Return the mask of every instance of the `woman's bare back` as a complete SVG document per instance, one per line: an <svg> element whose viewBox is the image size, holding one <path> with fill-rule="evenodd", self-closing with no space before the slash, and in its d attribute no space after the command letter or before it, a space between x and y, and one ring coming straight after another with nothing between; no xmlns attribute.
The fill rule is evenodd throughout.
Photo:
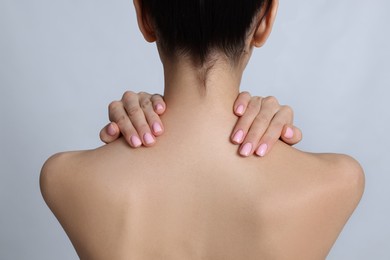
<svg viewBox="0 0 390 260"><path fill-rule="evenodd" d="M184 131L185 125L173 125L153 148L132 150L123 139L94 150L59 154L48 160L42 170L41 187L45 200L60 222L74 245L81 259L271 259L324 259L361 197L364 183L363 173L358 163L345 155L303 153L282 143L277 143L270 154L263 158L242 158L236 154L236 149L227 139L230 130L212 129L199 126ZM187 138L196 132L199 138Z"/></svg>

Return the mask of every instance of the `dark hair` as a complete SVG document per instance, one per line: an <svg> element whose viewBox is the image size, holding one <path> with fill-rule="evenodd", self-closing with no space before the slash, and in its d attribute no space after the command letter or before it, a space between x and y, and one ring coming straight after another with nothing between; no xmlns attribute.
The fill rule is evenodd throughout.
<svg viewBox="0 0 390 260"><path fill-rule="evenodd" d="M223 51L229 58L234 60L241 55L245 45L245 39L257 13L265 5L266 14L270 8L272 0L141 0L141 4L143 12L155 28L159 42L159 46L165 54L170 56L180 54L187 54L199 64L203 64L213 50Z"/></svg>

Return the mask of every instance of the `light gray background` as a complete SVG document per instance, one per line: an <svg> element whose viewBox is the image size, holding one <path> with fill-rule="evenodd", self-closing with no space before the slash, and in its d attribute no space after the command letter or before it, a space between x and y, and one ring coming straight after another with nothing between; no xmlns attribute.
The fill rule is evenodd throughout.
<svg viewBox="0 0 390 260"><path fill-rule="evenodd" d="M162 93L162 70L154 45L145 43L138 30L131 0L104 1L100 0L61 1L55 0L0 0L0 234L0 259L58 259L77 259L77 255L61 227L41 198L38 183L40 167L50 155L59 151L93 148L101 145L97 133L107 121L107 105L128 89ZM327 258L333 260L386 260L390 259L390 198L388 162L390 143L389 107L390 66L390 2L386 0L305 0L281 1L278 18L271 38L265 47L255 52L242 84L244 89L258 95L275 95L281 102L292 106L296 114L296 124L303 129L304 139L298 147L310 151L330 151L350 154L360 161L366 172L366 191L363 199Z"/></svg>

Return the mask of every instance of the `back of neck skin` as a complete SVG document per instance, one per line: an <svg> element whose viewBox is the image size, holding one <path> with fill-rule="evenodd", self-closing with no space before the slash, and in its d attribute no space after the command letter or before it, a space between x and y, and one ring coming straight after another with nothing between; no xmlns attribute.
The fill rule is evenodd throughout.
<svg viewBox="0 0 390 260"><path fill-rule="evenodd" d="M221 55L199 69L188 59L184 57L169 61L162 59L164 68L165 87L164 92L164 98L167 104L168 110L184 110L188 113L195 109L199 114L203 111L210 111L214 110L222 112L226 112L232 114L233 106L235 100L239 92L240 84L243 72L250 57L243 57L236 65L232 65L227 59Z"/></svg>

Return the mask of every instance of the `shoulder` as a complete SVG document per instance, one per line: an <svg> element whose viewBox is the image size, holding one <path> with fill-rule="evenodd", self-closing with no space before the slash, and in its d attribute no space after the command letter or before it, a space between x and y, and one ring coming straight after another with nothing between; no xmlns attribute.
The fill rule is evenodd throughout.
<svg viewBox="0 0 390 260"><path fill-rule="evenodd" d="M296 172L301 173L303 179L317 180L311 183L316 183L320 185L326 184L330 185L329 188L341 188L340 185L345 189L349 189L355 192L357 196L361 196L364 188L365 181L364 172L359 162L349 155L333 153L314 153L304 152L282 143L278 143L277 149L279 154L275 156L274 164L281 161L281 157L285 162L281 164L284 168Z"/></svg>
<svg viewBox="0 0 390 260"><path fill-rule="evenodd" d="M80 151L66 152L57 153L46 160L41 170L39 183L42 195L45 201L54 214L66 212L66 204L70 207L79 204L81 205L88 204L93 197L95 199L103 193L107 196L116 194L116 190L110 187L121 184L126 176L120 172L121 161L124 161L123 157L125 157L122 150L117 147L122 144L118 143L113 149L113 145L105 145L96 149Z"/></svg>
<svg viewBox="0 0 390 260"><path fill-rule="evenodd" d="M112 226L113 219L118 218L121 208L123 200L122 192L126 183L120 186L117 177L114 181L116 174L107 170L113 168L111 164L107 165L107 161L103 159L106 154L102 153L99 148L94 150L58 153L50 157L43 165L40 176L40 187L42 195L47 205L59 222L65 231L75 247L79 255L85 254L85 248L96 248L97 238L103 234L110 234Z"/></svg>
<svg viewBox="0 0 390 260"><path fill-rule="evenodd" d="M42 195L44 199L48 205L52 210L57 202L68 192L71 187L72 182L75 182L78 176L77 172L78 172L83 168L82 165L83 158L85 158L87 151L79 151L75 152L64 152L58 153L50 157L44 164L41 169L39 182Z"/></svg>
<svg viewBox="0 0 390 260"><path fill-rule="evenodd" d="M319 161L320 169L323 169L320 180L316 186L318 191L314 205L315 212L319 213L317 219L321 226L319 229L322 230L323 240L329 250L339 235L345 225L355 210L361 199L364 191L365 182L364 171L358 162L350 156L342 154L317 154L316 156Z"/></svg>
<svg viewBox="0 0 390 260"><path fill-rule="evenodd" d="M342 154L316 154L311 156L315 157L317 171L316 175L317 179L312 186L315 190L312 202L313 208L317 212L321 212L319 219L328 230L324 230L323 233L333 234L333 238L335 239L360 202L364 191L365 182L364 171L358 162L350 156Z"/></svg>
<svg viewBox="0 0 390 260"><path fill-rule="evenodd" d="M311 174L314 175L317 180L315 186L320 187L319 190L336 195L342 196L336 200L341 203L351 203L356 206L363 194L365 183L365 178L363 169L357 160L350 156L345 154L327 153L314 153L298 152L302 154L301 159L302 159L300 167Z"/></svg>
<svg viewBox="0 0 390 260"><path fill-rule="evenodd" d="M46 160L41 170L40 177L40 187L43 197L50 207L50 203L61 198L67 196L69 200L69 194L92 192L100 192L100 189L109 183L113 184L119 182L121 166L126 162L130 162L132 157L129 152L129 148L124 140L118 140L108 145L104 145L95 149L89 150L66 152L57 153Z"/></svg>
<svg viewBox="0 0 390 260"><path fill-rule="evenodd" d="M364 190L365 183L365 179L364 172L359 162L352 157L348 155L342 154L317 154L316 156L320 162L319 164L326 172L325 176L328 181L341 191L346 195L349 194L359 199L362 195Z"/></svg>
<svg viewBox="0 0 390 260"><path fill-rule="evenodd" d="M300 234L299 239L291 237L291 240L296 240L297 246L311 244L311 250L307 250L306 254L318 255L318 252L326 256L361 199L364 189L364 173L362 168L358 162L353 158L347 155L339 154L319 154L302 152L293 148L286 147L286 152L283 157L287 160L283 168L288 169L280 176L278 184L281 183L285 186L278 186L275 193L280 194L282 191L284 195L283 200L278 200L277 209L285 209L289 217L286 226L290 227L293 226L298 228ZM291 233L287 232L284 236L289 237ZM314 259L314 257L307 257L307 259ZM279 194L276 198L280 198Z"/></svg>
<svg viewBox="0 0 390 260"><path fill-rule="evenodd" d="M348 208L345 214L349 214L357 205L363 194L365 183L364 171L358 161L352 157L344 154L326 153L312 153L304 152L286 145L279 145L279 156L274 161L275 166L278 162L284 171L279 177L280 181L292 184L299 190L303 189L317 195L312 197L331 203L331 205ZM284 164L279 162L284 160ZM327 203L321 204L326 205Z"/></svg>

